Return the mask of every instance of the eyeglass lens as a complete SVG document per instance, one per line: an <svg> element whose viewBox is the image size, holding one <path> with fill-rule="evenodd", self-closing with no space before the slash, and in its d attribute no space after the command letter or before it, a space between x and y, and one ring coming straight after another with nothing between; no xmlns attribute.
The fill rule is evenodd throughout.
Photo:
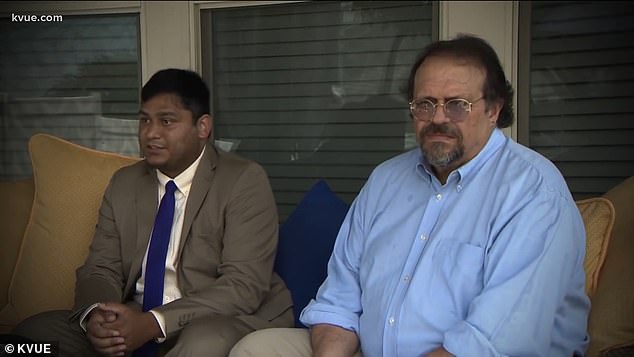
<svg viewBox="0 0 634 357"><path fill-rule="evenodd" d="M442 106L446 116L453 120L463 120L470 111L470 104L467 100L461 99L453 99L446 101L444 104L436 103L426 99L415 102L413 102L411 107L412 113L417 119L428 121L434 116L438 106Z"/></svg>

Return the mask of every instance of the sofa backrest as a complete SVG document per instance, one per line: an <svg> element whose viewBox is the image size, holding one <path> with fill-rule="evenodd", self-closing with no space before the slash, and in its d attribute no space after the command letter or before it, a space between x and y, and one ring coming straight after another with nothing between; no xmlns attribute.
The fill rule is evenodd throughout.
<svg viewBox="0 0 634 357"><path fill-rule="evenodd" d="M46 310L67 309L72 308L74 297L75 269L85 260L95 228L100 204L106 187L114 171L123 166L132 164L140 159L89 149L47 134L36 134L29 140L29 151L33 170L34 188L34 199L11 279L7 303L0 311L0 326L14 324L27 317Z"/></svg>

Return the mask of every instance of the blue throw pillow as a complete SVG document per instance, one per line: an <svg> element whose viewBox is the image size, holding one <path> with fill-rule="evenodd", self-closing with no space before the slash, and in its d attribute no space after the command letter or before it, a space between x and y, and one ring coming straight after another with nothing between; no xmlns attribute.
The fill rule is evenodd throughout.
<svg viewBox="0 0 634 357"><path fill-rule="evenodd" d="M280 228L278 252L275 263L275 270L285 282L291 293L294 305L295 327L305 327L299 320L299 316L302 310L315 295L319 287L326 277L327 271L327 264L331 254L336 236L348 210L349 206L332 192L325 181L320 180L308 191L302 200Z"/></svg>

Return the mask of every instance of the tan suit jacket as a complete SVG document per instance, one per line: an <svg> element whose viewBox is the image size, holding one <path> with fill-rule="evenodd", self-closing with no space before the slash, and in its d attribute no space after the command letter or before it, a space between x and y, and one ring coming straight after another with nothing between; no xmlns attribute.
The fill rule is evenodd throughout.
<svg viewBox="0 0 634 357"><path fill-rule="evenodd" d="M292 306L290 293L273 269L278 239L278 221L277 210L266 172L256 163L222 151L208 144L195 174L186 206L177 266L178 283L183 297L155 309L165 317L167 338L197 318L216 315L236 316L255 329L267 327ZM143 161L121 169L114 174L105 192L95 235L85 264L77 270L75 305L72 316L76 318L86 308L95 303L112 301L125 303L133 299L136 281L140 277L143 258L147 248L158 204L158 181L155 170Z"/></svg>

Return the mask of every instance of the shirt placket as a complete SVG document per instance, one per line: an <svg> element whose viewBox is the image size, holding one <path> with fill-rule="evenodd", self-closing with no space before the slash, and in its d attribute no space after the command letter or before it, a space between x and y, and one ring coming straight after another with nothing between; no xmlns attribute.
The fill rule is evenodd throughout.
<svg viewBox="0 0 634 357"><path fill-rule="evenodd" d="M444 192L450 192L446 187L434 187L433 192L428 199L427 205L422 218L403 269L400 274L399 281L387 310L384 327L383 348L383 356L397 356L398 336L398 328L402 318L401 314L403 306L404 299L417 266L431 239L431 233L439 218L445 201Z"/></svg>

